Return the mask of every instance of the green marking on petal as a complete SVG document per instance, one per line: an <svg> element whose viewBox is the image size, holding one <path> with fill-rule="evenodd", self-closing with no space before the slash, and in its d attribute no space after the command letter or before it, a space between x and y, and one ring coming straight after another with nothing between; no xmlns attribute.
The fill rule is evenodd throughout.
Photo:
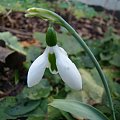
<svg viewBox="0 0 120 120"><path fill-rule="evenodd" d="M55 70L55 72L59 71L57 70L56 61L56 57L54 53L52 54L49 53L48 58L50 65L50 69L53 73Z"/></svg>

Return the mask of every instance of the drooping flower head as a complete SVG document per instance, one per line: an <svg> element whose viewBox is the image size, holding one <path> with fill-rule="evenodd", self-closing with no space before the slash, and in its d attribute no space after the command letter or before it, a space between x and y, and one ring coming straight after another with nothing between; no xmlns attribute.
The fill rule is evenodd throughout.
<svg viewBox="0 0 120 120"><path fill-rule="evenodd" d="M70 87L73 89L79 90L82 89L82 81L81 76L78 70L73 62L69 59L67 54L65 50L57 45L57 39L56 34L53 28L54 27L49 27L46 34L46 40L47 46L45 50L42 55L41 55L34 61L30 67L28 72L27 81L28 87L31 87L39 83L41 80L44 74L46 68L50 68L49 69L52 74L57 74L58 72L64 82Z"/></svg>

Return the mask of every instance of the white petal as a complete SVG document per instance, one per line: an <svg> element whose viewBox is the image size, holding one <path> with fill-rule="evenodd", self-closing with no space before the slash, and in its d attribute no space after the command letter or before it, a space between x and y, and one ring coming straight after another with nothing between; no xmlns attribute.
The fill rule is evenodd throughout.
<svg viewBox="0 0 120 120"><path fill-rule="evenodd" d="M43 54L38 57L32 64L29 69L28 73L27 80L28 87L31 87L39 83L43 76L45 70L48 64L48 60L47 55L48 57L49 48L47 47Z"/></svg>
<svg viewBox="0 0 120 120"><path fill-rule="evenodd" d="M61 47L59 47L61 52L65 55L68 56L66 51Z"/></svg>
<svg viewBox="0 0 120 120"><path fill-rule="evenodd" d="M56 63L58 71L61 77L66 84L73 89L79 90L82 89L82 81L81 76L78 70L73 62L65 55L61 52L60 51L59 47L57 45L55 48L54 46L54 50L56 57Z"/></svg>

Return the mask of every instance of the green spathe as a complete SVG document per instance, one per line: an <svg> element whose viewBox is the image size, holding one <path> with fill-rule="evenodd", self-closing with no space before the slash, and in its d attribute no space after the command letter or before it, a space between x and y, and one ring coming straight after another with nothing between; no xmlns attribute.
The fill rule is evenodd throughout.
<svg viewBox="0 0 120 120"><path fill-rule="evenodd" d="M41 18L44 19L48 20L54 23L59 23L60 24L62 23L58 20L61 20L56 17L57 14L53 12L46 9L40 8L31 8L27 10L27 14L24 16L29 17L31 17L36 16Z"/></svg>

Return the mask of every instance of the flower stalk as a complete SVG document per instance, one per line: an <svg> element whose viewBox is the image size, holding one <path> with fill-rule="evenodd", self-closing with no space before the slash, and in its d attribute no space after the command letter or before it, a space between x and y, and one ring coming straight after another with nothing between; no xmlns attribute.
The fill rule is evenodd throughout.
<svg viewBox="0 0 120 120"><path fill-rule="evenodd" d="M73 28L61 17L57 14L51 11L45 9L39 8L31 8L27 10L27 12L26 16L29 17L38 16L38 17L46 19L50 21L50 22L57 23L65 27L74 37L78 42L84 49L86 51L93 62L100 76L105 89L106 93L108 97L109 103L109 105L112 111L113 116L113 120L116 120L114 109L114 108L111 95L109 87L107 81L103 72L98 62L93 54L89 48L83 40Z"/></svg>

